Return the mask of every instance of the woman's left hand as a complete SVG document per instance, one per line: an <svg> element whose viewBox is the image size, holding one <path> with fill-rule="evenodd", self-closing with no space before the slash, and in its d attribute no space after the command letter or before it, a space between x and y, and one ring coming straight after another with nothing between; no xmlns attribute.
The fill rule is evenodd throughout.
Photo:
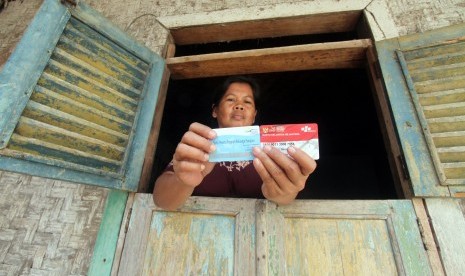
<svg viewBox="0 0 465 276"><path fill-rule="evenodd" d="M262 190L264 197L278 204L288 204L292 202L300 191L304 189L306 181L309 176L316 168L316 162L307 154L300 149L295 147L288 147L288 154L293 158L290 158L281 152L277 148L270 146L264 146L262 150L260 147L256 147L252 150L255 157L253 163L255 168L263 181Z"/></svg>

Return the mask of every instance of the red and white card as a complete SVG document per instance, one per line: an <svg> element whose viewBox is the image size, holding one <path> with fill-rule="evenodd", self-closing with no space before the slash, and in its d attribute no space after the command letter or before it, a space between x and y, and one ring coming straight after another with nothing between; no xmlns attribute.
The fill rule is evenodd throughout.
<svg viewBox="0 0 465 276"><path fill-rule="evenodd" d="M260 126L260 140L261 146L270 145L280 149L283 153L287 154L288 147L293 146L300 148L315 160L319 159L318 125L314 123L310 123L306 124L295 124L273 125L264 125Z"/></svg>

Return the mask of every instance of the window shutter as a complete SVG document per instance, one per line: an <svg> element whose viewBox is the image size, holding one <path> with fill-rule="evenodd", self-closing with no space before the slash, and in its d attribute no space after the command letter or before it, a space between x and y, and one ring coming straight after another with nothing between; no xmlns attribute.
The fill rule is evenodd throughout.
<svg viewBox="0 0 465 276"><path fill-rule="evenodd" d="M416 196L435 196L454 195L465 191L465 52L465 42L463 38L465 34L464 24L437 30L427 33L419 34L379 43L379 53L384 76L406 161L414 192Z"/></svg>
<svg viewBox="0 0 465 276"><path fill-rule="evenodd" d="M15 72L19 71L21 62L30 70L31 74L21 74L25 79L38 76L30 86L15 90L3 89L3 93L10 93L9 103L4 103L5 107L18 106L15 110L5 108L0 110L6 119L0 126L2 145L0 164L1 168L67 180L128 190L136 190L140 176L144 156L164 66L163 60L144 47L137 44L97 13L81 3L75 8L66 8L55 0L46 0L18 47L19 53L7 64L11 69L0 76L7 84L15 81ZM62 24L51 34L43 35L44 39L53 40L42 43L46 46L25 61L15 61L21 58L21 53L33 46L27 37L44 31L39 26L58 23ZM31 66L37 57L47 56L43 64Z"/></svg>
<svg viewBox="0 0 465 276"><path fill-rule="evenodd" d="M406 51L398 51L398 57L404 72L411 96L416 108L437 173L442 184L448 185L465 184L465 42L456 42L454 43L427 47Z"/></svg>

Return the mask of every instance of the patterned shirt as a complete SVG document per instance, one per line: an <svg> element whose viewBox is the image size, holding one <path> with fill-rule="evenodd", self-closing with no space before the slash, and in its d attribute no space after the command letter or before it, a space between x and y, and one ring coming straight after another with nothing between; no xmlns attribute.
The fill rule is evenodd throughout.
<svg viewBox="0 0 465 276"><path fill-rule="evenodd" d="M261 190L262 182L251 161L236 161L234 162L222 162L216 163L213 169L194 190L193 195L198 196L229 197L254 198L264 198ZM170 163L166 170L173 171L172 163Z"/></svg>

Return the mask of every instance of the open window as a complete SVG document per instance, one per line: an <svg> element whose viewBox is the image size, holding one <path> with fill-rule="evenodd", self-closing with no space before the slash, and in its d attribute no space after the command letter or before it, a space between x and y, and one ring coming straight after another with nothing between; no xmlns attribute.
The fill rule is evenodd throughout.
<svg viewBox="0 0 465 276"><path fill-rule="evenodd" d="M211 117L211 96L215 89L227 75L252 74L260 83L262 91L260 108L256 124L297 123L314 122L319 124L320 138L320 157L317 170L310 177L306 189L299 194L300 199L392 199L406 197L401 184L406 181L400 169L396 139L390 120L389 108L381 86L376 84L378 79L372 41L357 31L363 23L362 13L339 13L339 19L344 18L346 24L333 25L334 16L322 21L327 25L316 29L305 27L323 20L314 16L273 20L267 30L274 30L273 37L265 37L269 31L253 34L257 37L252 40L250 32L236 32L235 29L257 29L261 23L247 22L240 26L226 26L206 27L202 32L199 28L172 31L176 46L174 57L167 57L167 65L171 74L155 157L152 183L171 159L177 143L192 121L196 121L216 127ZM217 42L203 36L211 32L218 33Z"/></svg>
<svg viewBox="0 0 465 276"><path fill-rule="evenodd" d="M92 9L80 2L74 7L67 7L58 0L46 0L40 9L0 74L0 115L0 169L76 182L126 190L137 190L156 102L164 68L164 60L133 40Z"/></svg>
<svg viewBox="0 0 465 276"><path fill-rule="evenodd" d="M106 265L106 261L114 258L112 273L121 275L132 274L169 274L179 270L179 264L194 264L182 266L185 273L217 273L258 275L275 274L319 274L323 273L346 274L411 274L428 275L441 270L432 267L430 253L435 247L427 250L418 226L414 205L411 200L298 200L288 206L278 206L266 200L199 197L192 197L174 213L156 207L150 194L129 194L116 254L112 251L99 256L95 263ZM322 128L327 141L340 140L326 147L322 140L322 149L327 152L345 153L349 160L342 160L344 165L360 162L375 167L374 162L367 161L368 152L384 157L384 179L391 178L394 185L389 188L391 196L360 195L363 188L356 187L358 194L341 197L355 182L375 171L364 166L361 170L351 169L359 174L346 187L338 186L340 195L320 193L320 198L399 198L412 196L408 182L409 173L402 170L402 153L397 142L397 133L391 121L391 105L384 89L381 72L371 40L362 35L348 39L337 39L330 41L310 41L305 45L277 45L260 49L234 49L230 51L181 56L175 56L174 52L180 52L181 46L168 45L167 64L171 74L168 93L160 98L153 132L158 140L155 169L160 158L170 159L172 152L159 150L173 148L191 121L199 119L209 123L211 102L207 94L227 75L242 74L254 74L271 93L264 96L271 110L263 110L260 120L287 123L291 120L321 120L323 125L334 124L342 130ZM189 39L187 44L197 44L196 48L207 47L211 42L218 51L218 41L203 36L216 30L216 36L227 41L253 39L236 30L252 30L261 43L269 34L265 31L257 35L256 30L273 30L283 26L284 32L297 28L288 24L297 18L269 20L270 28L254 28L261 22L247 22L210 26L206 29L191 27L182 35L182 30L171 30L175 43ZM360 12L338 13L332 20L326 21L319 16L317 23L326 22L326 30L335 25L334 20L348 14L355 15L356 21L362 20ZM303 28L292 36L313 35L308 29ZM301 23L312 21L312 16L299 19L299 26L314 26ZM347 135L354 127L361 132L360 136ZM328 104L322 107L312 102L315 98ZM344 144L347 139L357 146L350 148ZM345 32L356 32L353 24ZM331 166L337 165L338 158L333 158ZM351 123L349 114L358 122ZM291 101L291 94L300 100ZM240 37L231 40L228 35ZM175 254L179 248L184 254ZM327 115L329 123L322 120ZM324 93L331 86L331 93ZM309 189L315 188L310 181ZM321 36L309 40L320 40ZM344 174L333 170L333 174Z"/></svg>

